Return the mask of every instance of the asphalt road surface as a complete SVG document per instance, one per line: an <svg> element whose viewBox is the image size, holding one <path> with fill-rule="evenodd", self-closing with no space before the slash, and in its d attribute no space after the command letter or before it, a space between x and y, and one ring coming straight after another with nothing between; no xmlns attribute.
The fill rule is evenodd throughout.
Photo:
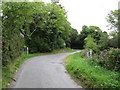
<svg viewBox="0 0 120 90"><path fill-rule="evenodd" d="M16 83L15 81L11 82L11 83L10 87L13 88L81 88L81 86L80 86L75 82L74 81L67 72L65 68L65 64L64 61L67 56L72 54L75 53L75 52L71 53L64 53L48 55L40 56L31 58L26 61L25 62L17 72L14 78L16 79Z"/></svg>

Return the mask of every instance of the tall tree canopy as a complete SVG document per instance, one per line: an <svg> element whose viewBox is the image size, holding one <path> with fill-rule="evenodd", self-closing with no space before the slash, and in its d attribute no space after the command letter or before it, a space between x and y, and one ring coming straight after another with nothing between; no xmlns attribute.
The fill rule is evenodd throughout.
<svg viewBox="0 0 120 90"><path fill-rule="evenodd" d="M78 37L79 35L76 29L72 29L70 33L70 47L76 49L74 48L79 48L79 47Z"/></svg>
<svg viewBox="0 0 120 90"><path fill-rule="evenodd" d="M103 32L102 34L101 32L101 36L99 41L98 42L98 46L97 46L100 50L104 50L109 48L110 44L108 43L110 42L109 35L108 36L107 32Z"/></svg>
<svg viewBox="0 0 120 90"><path fill-rule="evenodd" d="M29 47L29 51L32 53L39 52L44 52L51 51L55 49L63 48L69 46L70 40L70 33L71 29L72 29L70 24L67 20L66 11L61 7L55 3L53 3L55 2L46 4L43 2L4 2L2 6L3 14L2 19L3 35L3 63L4 65L8 62L15 59L16 58L23 52L23 48L26 46Z"/></svg>
<svg viewBox="0 0 120 90"><path fill-rule="evenodd" d="M108 14L106 18L109 24L110 29L113 29L118 31L119 21L118 23L119 19L118 21L119 18L118 17L119 13L118 10L113 10L115 11L112 11Z"/></svg>
<svg viewBox="0 0 120 90"><path fill-rule="evenodd" d="M111 30L112 28L114 30L114 34L116 31L117 34L113 36L112 42L113 41L114 43L114 40L117 40L116 44L117 43L118 44L117 48L118 46L120 49L120 8L119 10L115 10L110 12L107 17L107 20L109 24ZM114 47L114 46L113 45L113 47Z"/></svg>
<svg viewBox="0 0 120 90"><path fill-rule="evenodd" d="M81 30L79 37L79 42L80 48L83 48L84 44L85 46L84 39L89 35L91 35L95 40L97 44L100 39L102 31L99 27L95 26L85 26L85 24L82 28L82 32Z"/></svg>
<svg viewBox="0 0 120 90"><path fill-rule="evenodd" d="M58 5L54 3L50 4L48 4L45 6L41 8L42 13L40 12L36 13L36 15L34 15L34 22L30 26L30 30L31 32L35 31L34 32L31 37L31 39L28 39L27 42L27 46L30 47L30 52L43 52L50 51L54 49L58 49L61 48L66 47L65 45L69 46L69 40L70 42L69 36L71 28L70 24L67 20L67 18L65 14L65 11ZM39 3L35 4L37 5L38 4L39 6Z"/></svg>

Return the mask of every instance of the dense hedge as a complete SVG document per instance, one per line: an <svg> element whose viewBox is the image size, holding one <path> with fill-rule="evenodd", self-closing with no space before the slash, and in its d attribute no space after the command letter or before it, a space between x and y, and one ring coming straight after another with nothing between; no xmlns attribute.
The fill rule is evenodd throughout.
<svg viewBox="0 0 120 90"><path fill-rule="evenodd" d="M105 52L103 56L99 56L98 61L97 59L97 63L101 66L110 70L114 70L115 71L120 72L120 49L116 49L112 48L111 49Z"/></svg>
<svg viewBox="0 0 120 90"><path fill-rule="evenodd" d="M14 60L22 53L22 48L24 44L24 41L22 36L21 35L19 30L20 28L18 24L19 23L14 22L18 19L14 16L16 16L16 10L12 9L12 3L5 3L7 4L3 5L3 10L2 25L2 30L3 28L2 35L2 45L3 43L2 50L3 55L2 53L3 66L5 66L10 62ZM20 24L21 24L21 23L19 20Z"/></svg>
<svg viewBox="0 0 120 90"><path fill-rule="evenodd" d="M100 66L112 71L120 72L120 49L110 48L110 49L102 51L101 52L100 54L95 54L97 53L93 54L93 56L89 58L86 59L92 62L93 64L97 64L100 65ZM84 57L86 56L86 50L84 50L81 52L81 56Z"/></svg>

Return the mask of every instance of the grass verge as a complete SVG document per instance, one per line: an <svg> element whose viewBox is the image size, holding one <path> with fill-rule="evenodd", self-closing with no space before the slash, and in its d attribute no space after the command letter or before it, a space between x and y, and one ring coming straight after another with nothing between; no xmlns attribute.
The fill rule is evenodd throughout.
<svg viewBox="0 0 120 90"><path fill-rule="evenodd" d="M44 53L30 54L24 54L22 55L17 59L16 60L13 64L13 62L8 64L10 65L6 66L8 67L3 67L2 70L2 88L6 88L10 85L9 84L14 76L16 72L16 71L24 62L26 60L32 57L44 55L52 54L63 53L73 52L76 51L69 48L67 48L65 49L54 50L53 52Z"/></svg>
<svg viewBox="0 0 120 90"><path fill-rule="evenodd" d="M68 56L67 59L66 64L67 62L66 67L66 68L68 71L73 77L74 78L78 81L80 81L80 85L81 84L83 88L120 88L119 77L119 73L110 71L99 66L93 64L89 61L81 57L80 58L80 53L75 53L75 54Z"/></svg>
<svg viewBox="0 0 120 90"><path fill-rule="evenodd" d="M50 53L54 54L59 53L64 53L75 52L76 50L68 48L64 49L60 49L54 50Z"/></svg>

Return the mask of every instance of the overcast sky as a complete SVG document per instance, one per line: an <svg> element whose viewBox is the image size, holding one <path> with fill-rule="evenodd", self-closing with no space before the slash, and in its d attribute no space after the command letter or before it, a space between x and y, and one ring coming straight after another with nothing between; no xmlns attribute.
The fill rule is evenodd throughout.
<svg viewBox="0 0 120 90"><path fill-rule="evenodd" d="M106 18L107 14L112 10L118 9L118 3L120 0L59 0L61 5L65 7L66 11L68 11L67 16L68 16L68 20L71 24L72 27L78 30L78 32L80 32L82 28L83 25L87 25L87 26L91 25L95 25L101 28L102 30L107 31L108 31L108 28L106 27L108 24L105 18ZM43 0L41 1L48 2L48 3L52 1L50 0Z"/></svg>

